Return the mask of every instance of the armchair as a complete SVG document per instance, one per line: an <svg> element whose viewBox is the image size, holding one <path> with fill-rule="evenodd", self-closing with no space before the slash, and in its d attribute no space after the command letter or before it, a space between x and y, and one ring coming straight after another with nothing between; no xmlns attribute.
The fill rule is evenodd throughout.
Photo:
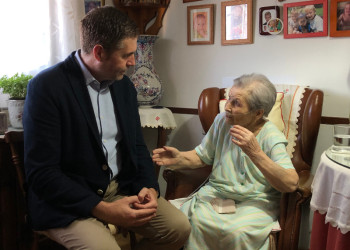
<svg viewBox="0 0 350 250"><path fill-rule="evenodd" d="M291 152L292 156L292 162L299 176L299 184L297 190L292 193L283 193L280 204L280 213L279 220L281 231L270 233L270 241L271 249L298 249L299 234L301 218L301 206L311 198L311 185L313 177L310 171L320 124L323 100L323 91L306 88L300 96L300 106L297 108L300 115L296 119L296 133ZM179 170L168 168L164 170L163 176L167 183L165 198L169 200L188 196L191 193L205 180L211 171L211 166L206 166L199 169L183 169ZM219 112L219 101L225 98L225 89L213 88L207 88L202 91L198 101L198 114L205 133L208 131L215 117Z"/></svg>

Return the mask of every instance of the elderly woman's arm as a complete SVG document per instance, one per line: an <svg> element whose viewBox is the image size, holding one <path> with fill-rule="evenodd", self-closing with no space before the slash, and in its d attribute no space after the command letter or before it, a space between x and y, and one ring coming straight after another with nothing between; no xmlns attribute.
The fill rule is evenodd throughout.
<svg viewBox="0 0 350 250"><path fill-rule="evenodd" d="M233 137L232 142L236 144L241 147L242 151L247 154L252 161L259 169L265 177L270 184L277 190L281 192L292 192L296 190L298 184L299 178L297 172L293 169L286 169L281 166L269 158L263 151L257 141L255 136L252 132L245 128L236 124L234 127L230 129L230 132Z"/></svg>
<svg viewBox="0 0 350 250"><path fill-rule="evenodd" d="M296 190L298 184L299 178L297 172L293 169L286 169L282 167L273 161L261 150L247 154L253 162L259 169L272 186L277 190L281 192L292 192Z"/></svg>
<svg viewBox="0 0 350 250"><path fill-rule="evenodd" d="M160 148L153 150L153 154L152 159L156 164L164 166L168 166L170 165L180 167L197 168L201 167L205 165L205 163L200 159L195 150L188 151L182 152L173 147L164 146L163 148Z"/></svg>

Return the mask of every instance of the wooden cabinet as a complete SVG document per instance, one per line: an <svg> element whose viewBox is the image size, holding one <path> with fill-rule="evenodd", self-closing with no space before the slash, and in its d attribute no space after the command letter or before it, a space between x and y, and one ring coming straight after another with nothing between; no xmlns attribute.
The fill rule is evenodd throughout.
<svg viewBox="0 0 350 250"><path fill-rule="evenodd" d="M4 140L3 136L0 136L0 249L6 250L10 250L19 249L17 235L18 237L18 212L16 208L16 204L18 199L18 191L17 187L15 171L12 165L11 160L11 155L10 151L9 146Z"/></svg>
<svg viewBox="0 0 350 250"><path fill-rule="evenodd" d="M115 7L121 10L126 13L129 17L135 21L139 28L140 34L157 35L162 25L163 18L170 3L170 0L113 0Z"/></svg>

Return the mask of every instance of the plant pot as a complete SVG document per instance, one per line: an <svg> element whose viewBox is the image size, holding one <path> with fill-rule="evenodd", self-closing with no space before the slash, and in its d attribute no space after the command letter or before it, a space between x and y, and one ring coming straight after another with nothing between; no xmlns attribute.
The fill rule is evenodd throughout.
<svg viewBox="0 0 350 250"><path fill-rule="evenodd" d="M8 106L9 118L11 127L21 129L23 128L22 118L23 114L24 103L24 99L14 100L9 99L8 102Z"/></svg>

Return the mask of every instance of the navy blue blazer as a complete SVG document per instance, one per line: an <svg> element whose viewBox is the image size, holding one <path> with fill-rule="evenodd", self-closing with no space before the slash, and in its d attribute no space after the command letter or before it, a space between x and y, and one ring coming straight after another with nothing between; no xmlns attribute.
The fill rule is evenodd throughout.
<svg viewBox="0 0 350 250"><path fill-rule="evenodd" d="M40 73L29 82L23 115L24 135L24 147L25 151L24 160L26 176L28 184L28 207L32 225L35 230L42 230L66 226L77 218L91 217L91 211L102 199L110 180L110 170L104 154L92 105L82 71L74 58L74 51L66 60ZM159 188L150 154L145 144L142 133L136 98L137 94L133 84L128 77L124 76L122 80L114 82L110 87L110 91L122 135L121 148L122 154L122 168L116 177L122 192L127 195L136 195L143 187L154 188L159 192Z"/></svg>

